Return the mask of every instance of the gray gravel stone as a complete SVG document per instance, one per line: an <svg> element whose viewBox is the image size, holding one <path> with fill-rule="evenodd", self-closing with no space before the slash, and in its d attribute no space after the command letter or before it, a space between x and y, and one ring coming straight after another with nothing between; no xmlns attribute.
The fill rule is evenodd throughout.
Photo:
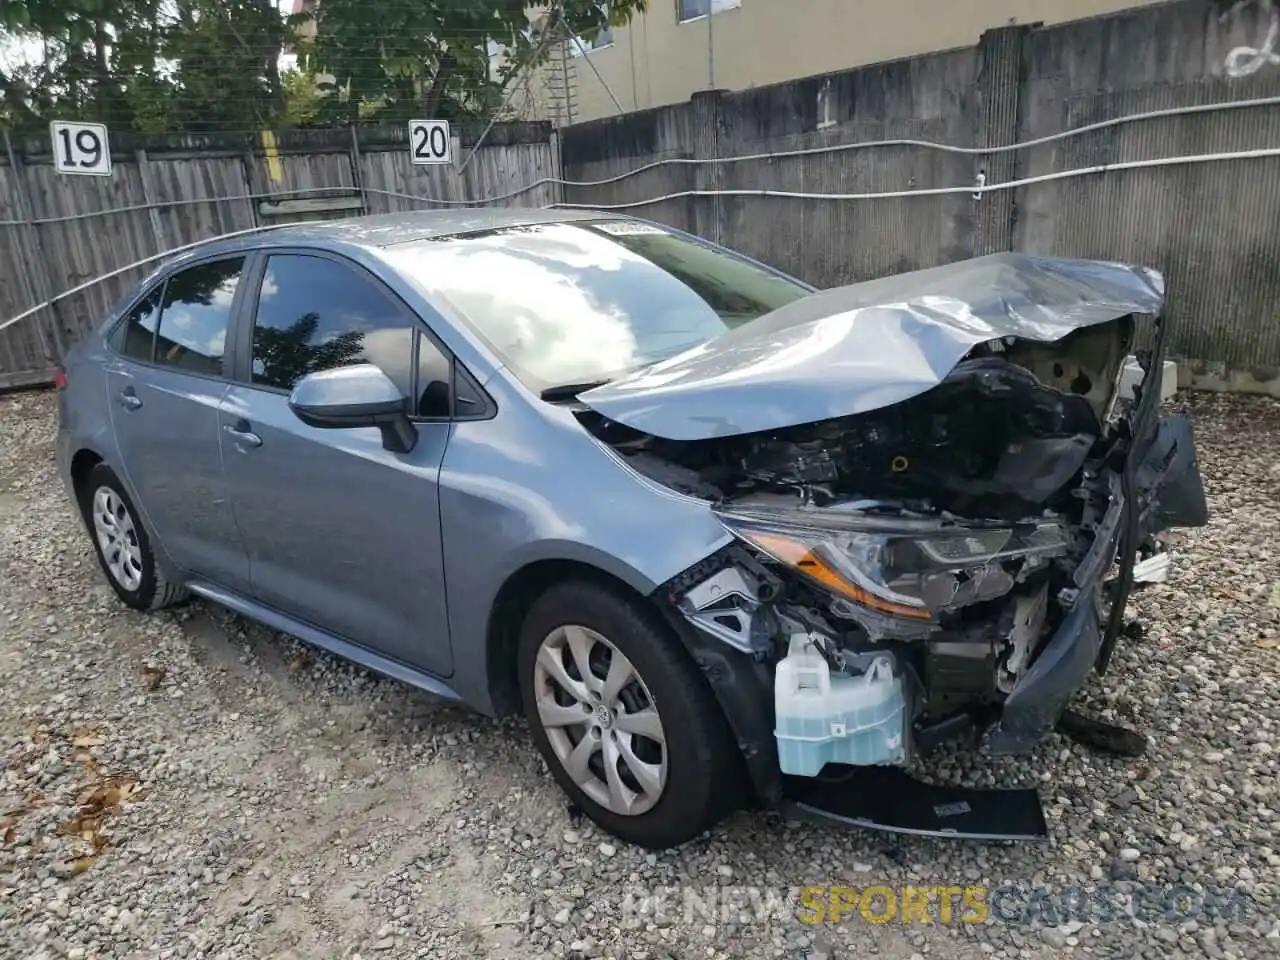
<svg viewBox="0 0 1280 960"><path fill-rule="evenodd" d="M488 720L356 668L201 602L148 617L127 612L109 591L53 470L54 397L25 394L0 399L0 818L0 956L29 958L341 958L610 957L614 960L847 957L1043 960L1060 957L1279 957L1280 750L1280 403L1198 395L1177 402L1194 415L1213 517L1210 527L1177 535L1170 580L1134 594L1129 613L1147 623L1146 639L1122 642L1107 678L1090 680L1081 709L1140 728L1152 738L1149 754L1136 762L1097 755L1055 737L1027 758L996 758L951 746L919 762L924 777L980 785L1037 785L1044 799L1054 841L1044 846L987 846L826 830L746 811L680 851L633 851L584 821L572 823L521 722ZM986 887L992 918L983 923L869 923L855 905L838 922L804 923L801 888L863 888ZM1127 895L1156 890L1144 913L1033 915L1030 893L1074 889ZM87 790L113 776L119 803L88 831L69 832ZM1167 916L1164 893L1179 885L1240 897Z"/></svg>

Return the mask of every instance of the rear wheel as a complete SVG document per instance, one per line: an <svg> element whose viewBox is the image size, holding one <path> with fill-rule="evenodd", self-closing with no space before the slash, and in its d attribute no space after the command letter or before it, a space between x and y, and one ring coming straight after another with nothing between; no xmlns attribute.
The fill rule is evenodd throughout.
<svg viewBox="0 0 1280 960"><path fill-rule="evenodd" d="M519 660L524 708L537 745L559 785L601 827L623 840L652 848L671 847L697 836L737 804L740 798L740 760L725 718L692 660L652 610L619 592L591 582L570 582L552 587L535 602L521 630Z"/></svg>
<svg viewBox="0 0 1280 960"><path fill-rule="evenodd" d="M114 472L105 464L99 463L86 475L79 488L81 510L91 535L99 562L117 596L128 606L141 611L156 610L179 601L186 595L182 587L168 583L156 564L150 540L137 511Z"/></svg>

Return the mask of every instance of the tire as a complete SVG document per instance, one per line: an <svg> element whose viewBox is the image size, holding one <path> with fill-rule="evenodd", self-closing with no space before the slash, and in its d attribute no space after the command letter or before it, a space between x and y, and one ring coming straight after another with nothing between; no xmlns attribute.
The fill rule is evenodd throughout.
<svg viewBox="0 0 1280 960"><path fill-rule="evenodd" d="M186 598L186 591L179 585L169 583L157 566L149 536L139 513L114 472L105 463L98 463L79 485L80 508L101 568L112 588L123 603L139 611L154 611L174 604Z"/></svg>
<svg viewBox="0 0 1280 960"><path fill-rule="evenodd" d="M611 588L589 581L571 581L551 587L534 602L521 628L518 657L523 705L536 744L559 786L600 827L622 840L651 849L666 849L698 836L738 805L743 794L739 751L722 711L693 661L655 611ZM614 697L609 680L620 653L619 679L629 666L633 675ZM584 684L578 664L585 650L591 682ZM616 778L610 778L606 764L611 761ZM638 732L660 733L660 740Z"/></svg>

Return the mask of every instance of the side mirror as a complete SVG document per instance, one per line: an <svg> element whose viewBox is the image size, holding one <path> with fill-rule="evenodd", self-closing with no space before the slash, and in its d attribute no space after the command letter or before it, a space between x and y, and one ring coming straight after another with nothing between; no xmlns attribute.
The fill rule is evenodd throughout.
<svg viewBox="0 0 1280 960"><path fill-rule="evenodd" d="M313 373L304 377L295 384L288 402L291 409L302 422L312 427L338 429L376 425L381 431L384 448L395 453L409 453L416 443L417 433L407 415L408 400L380 368L372 364L358 364Z"/></svg>

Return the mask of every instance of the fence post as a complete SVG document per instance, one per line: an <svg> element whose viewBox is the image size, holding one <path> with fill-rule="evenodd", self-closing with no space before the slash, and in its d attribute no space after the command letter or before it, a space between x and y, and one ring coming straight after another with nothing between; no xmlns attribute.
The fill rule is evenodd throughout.
<svg viewBox="0 0 1280 960"><path fill-rule="evenodd" d="M371 214L368 195L365 187L362 166L362 158L359 144L357 124L352 123L350 127L351 140L350 159L352 170L353 182L359 191L362 205L361 213L365 215Z"/></svg>
<svg viewBox="0 0 1280 960"><path fill-rule="evenodd" d="M1020 93L1025 77L1024 42L1034 25L1017 25L991 29L982 34L978 43L979 66L978 71L975 146L987 148L1014 143L1018 137ZM999 190L982 194L972 201L976 206L974 221L974 256L1012 250L1017 208L1013 190ZM1017 178L1018 150L975 156L974 180L991 184L1007 182Z"/></svg>
<svg viewBox="0 0 1280 960"><path fill-rule="evenodd" d="M552 207L565 202L564 185L558 181L564 180L562 148L560 131L553 127L549 134L549 145L552 183L550 184L549 199L546 193L542 198L548 198L548 202L538 206L547 207Z"/></svg>
<svg viewBox="0 0 1280 960"><path fill-rule="evenodd" d="M17 334L16 327L5 331L0 331L0 389L6 384L6 374L20 374L17 356L13 348L13 341ZM12 231L12 243L4 244L12 252L16 270L20 275L26 272L26 264L17 227L5 225L6 231ZM25 308L25 304L20 302L16 304L6 299L0 306L0 324ZM22 297L26 298L25 285Z"/></svg>
<svg viewBox="0 0 1280 960"><path fill-rule="evenodd" d="M144 201L148 206L148 216L156 244L155 253L161 253L170 248L167 242L158 209L150 205L155 202L155 193L149 170L147 153L146 149L136 149L135 154Z"/></svg>
<svg viewBox="0 0 1280 960"><path fill-rule="evenodd" d="M697 91L691 95L692 114L691 125L692 157L697 161L711 161L719 156L722 113L721 100L725 91L719 90ZM693 232L717 243L722 243L722 198L717 195L696 197L693 206ZM693 183L696 192L721 190L722 176L722 164L709 162L698 162L693 165Z"/></svg>
<svg viewBox="0 0 1280 960"><path fill-rule="evenodd" d="M256 171L256 155L250 139L241 155L241 163L244 180L251 225L256 228L262 225L259 213L259 202ZM268 190L267 195L275 192ZM219 208L215 206L215 212Z"/></svg>
<svg viewBox="0 0 1280 960"><path fill-rule="evenodd" d="M26 181L25 170L13 148L9 132L5 129L3 136L6 153L15 187L15 197L20 219L24 221L26 227L20 230L20 249L25 268L22 272L24 289L33 305L51 299L54 295L51 278L45 261ZM53 343L51 348L48 335L37 315L32 316L43 353L60 364L65 355L62 308L56 303L51 305Z"/></svg>

